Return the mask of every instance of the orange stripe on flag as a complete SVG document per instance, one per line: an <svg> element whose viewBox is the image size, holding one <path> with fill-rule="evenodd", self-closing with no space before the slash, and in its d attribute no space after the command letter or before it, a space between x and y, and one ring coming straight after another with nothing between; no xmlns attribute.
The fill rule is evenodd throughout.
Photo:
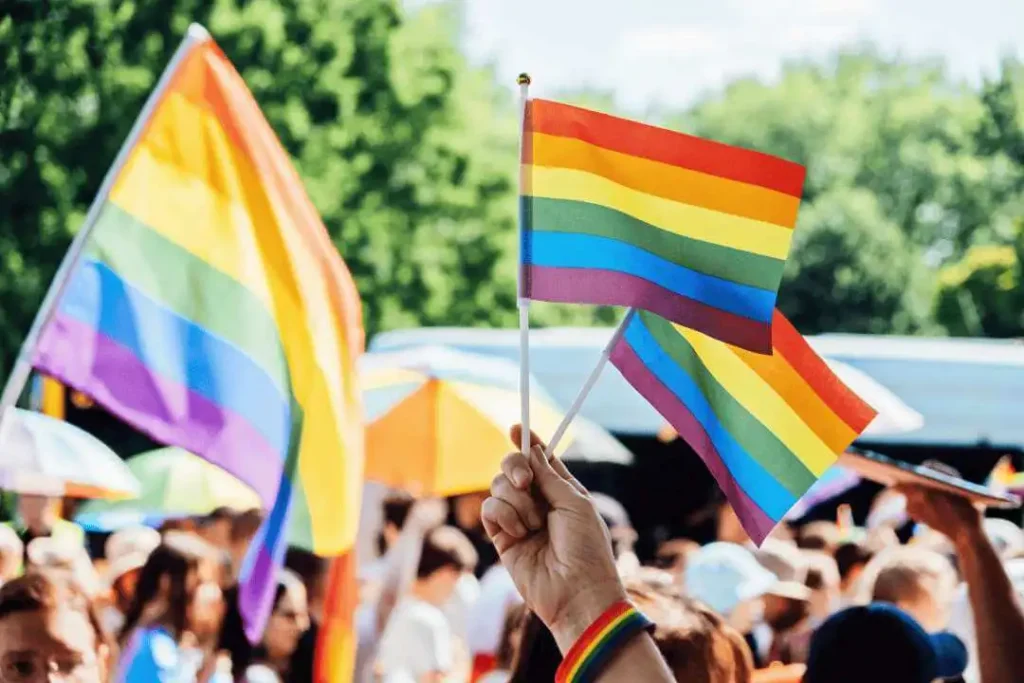
<svg viewBox="0 0 1024 683"><path fill-rule="evenodd" d="M352 550L334 559L331 563L323 615L316 650L313 683L351 683L354 679L356 647L355 613L358 603L358 586L356 576L356 552Z"/></svg>

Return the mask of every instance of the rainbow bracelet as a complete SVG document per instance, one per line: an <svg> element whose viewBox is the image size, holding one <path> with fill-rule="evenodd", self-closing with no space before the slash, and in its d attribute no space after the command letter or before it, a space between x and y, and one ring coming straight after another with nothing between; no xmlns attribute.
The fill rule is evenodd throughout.
<svg viewBox="0 0 1024 683"><path fill-rule="evenodd" d="M628 601L620 601L609 608L592 624L583 633L565 656L556 673L555 683L589 683L595 679L598 673L614 652L638 632L652 628L654 624Z"/></svg>

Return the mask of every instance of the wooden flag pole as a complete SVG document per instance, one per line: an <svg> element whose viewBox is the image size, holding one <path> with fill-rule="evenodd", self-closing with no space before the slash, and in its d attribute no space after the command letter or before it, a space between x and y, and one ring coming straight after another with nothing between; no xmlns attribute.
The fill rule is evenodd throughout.
<svg viewBox="0 0 1024 683"><path fill-rule="evenodd" d="M518 226L520 242L520 254L518 274L518 296L517 300L519 316L520 346L520 363L519 386L521 401L521 423L522 427L521 452L529 454L530 444L529 403L530 395L529 334L529 310L530 300L526 294L526 271L524 247L526 236L521 198L526 187L525 170L522 163L525 134L526 112L529 95L528 91L531 80L528 74L522 72L517 79L520 90L520 138L518 162L519 166L519 188L520 206L518 216Z"/></svg>
<svg viewBox="0 0 1024 683"><path fill-rule="evenodd" d="M627 311L604 348L598 361L573 401L569 409L549 441L547 453L549 458L553 458L556 449L571 423L580 410L585 400L593 388L610 358L612 352L624 334L626 329L636 313L636 308L631 307Z"/></svg>
<svg viewBox="0 0 1024 683"><path fill-rule="evenodd" d="M200 24L192 24L159 79L107 172L81 226L63 258L23 343L0 398L0 422L7 409L15 406L31 374L32 369L31 358L44 328L51 318L54 309L62 297L80 260L86 244L116 180L168 86L176 70L193 46L208 39L210 34Z"/></svg>

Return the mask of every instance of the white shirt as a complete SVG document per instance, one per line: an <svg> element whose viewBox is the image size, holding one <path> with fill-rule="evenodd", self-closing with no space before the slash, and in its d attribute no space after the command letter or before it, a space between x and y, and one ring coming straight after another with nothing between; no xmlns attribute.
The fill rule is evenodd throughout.
<svg viewBox="0 0 1024 683"><path fill-rule="evenodd" d="M451 628L452 635L463 642L467 642L469 635L469 620L471 611L479 599L481 592L481 584L472 573L467 572L462 574L456 583L452 595L442 608Z"/></svg>
<svg viewBox="0 0 1024 683"><path fill-rule="evenodd" d="M472 654L495 654L499 647L508 608L523 602L512 579L502 565L498 564L491 567L484 575L480 583L479 597L469 613L468 622L468 635L467 644Z"/></svg>
<svg viewBox="0 0 1024 683"><path fill-rule="evenodd" d="M400 600L389 619L381 636L376 658L378 669L386 679L391 675L400 673L412 675L417 680L426 674L438 672L445 673L453 669L453 648L451 628L444 613L440 608L418 599L408 596Z"/></svg>

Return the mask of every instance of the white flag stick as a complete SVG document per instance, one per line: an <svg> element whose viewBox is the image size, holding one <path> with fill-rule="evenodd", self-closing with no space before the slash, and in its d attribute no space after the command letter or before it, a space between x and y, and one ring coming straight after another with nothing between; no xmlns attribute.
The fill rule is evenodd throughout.
<svg viewBox="0 0 1024 683"><path fill-rule="evenodd" d="M37 313L5 385L0 401L0 421L7 409L15 406L31 374L32 369L31 358L44 328L65 291L75 268L79 262L89 237L95 227L101 211L117 178L168 86L176 70L193 46L208 39L210 34L200 24L192 24L150 94L111 166L108 170L82 224L64 257Z"/></svg>
<svg viewBox="0 0 1024 683"><path fill-rule="evenodd" d="M549 458L554 457L555 450L575 417L579 412L585 400L595 385L608 361L613 350L622 337L630 322L636 313L636 309L631 307L627 311L604 348L596 365L584 383L564 417L549 442L547 452Z"/></svg>
<svg viewBox="0 0 1024 683"><path fill-rule="evenodd" d="M530 444L529 406L530 394L529 331L529 309L530 301L526 294L526 278L523 248L526 227L524 221L521 199L527 184L524 175L526 171L522 162L525 133L526 111L528 100L528 90L531 80L528 74L523 73L516 79L520 89L520 121L519 168L519 202L518 226L520 241L520 258L518 274L518 300L520 343L520 364L519 387L521 402L521 452L529 454Z"/></svg>

